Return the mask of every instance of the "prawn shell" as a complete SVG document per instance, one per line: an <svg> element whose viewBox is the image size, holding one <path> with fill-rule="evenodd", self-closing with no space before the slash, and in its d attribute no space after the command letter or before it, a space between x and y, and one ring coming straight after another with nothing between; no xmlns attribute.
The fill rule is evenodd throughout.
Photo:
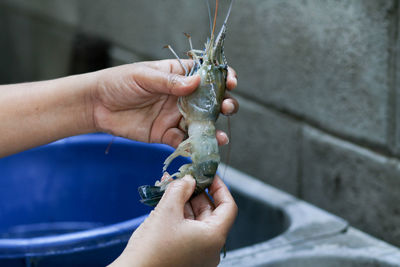
<svg viewBox="0 0 400 267"><path fill-rule="evenodd" d="M192 94L183 97L179 104L185 118L187 124L189 124L193 121L211 121L215 122L220 114L221 106L225 93L226 87L227 65L215 65L203 64L195 73L201 76L201 82L199 86Z"/></svg>

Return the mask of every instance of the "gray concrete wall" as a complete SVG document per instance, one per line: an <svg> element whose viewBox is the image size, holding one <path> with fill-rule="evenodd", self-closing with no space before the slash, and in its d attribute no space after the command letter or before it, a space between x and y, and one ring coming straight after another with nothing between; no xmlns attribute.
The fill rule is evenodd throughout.
<svg viewBox="0 0 400 267"><path fill-rule="evenodd" d="M236 0L229 23L226 51L229 64L238 71L239 85L235 94L242 103L240 112L232 120L231 165L255 176L260 179L339 215L365 231L400 246L400 137L400 111L399 2L394 0L297 0ZM172 57L162 46L169 43L182 53L188 49L187 41L182 32L191 32L196 47L202 47L209 30L207 13L203 1L189 0L162 1L158 0L81 1L77 0L0 0L0 79L1 83L52 78L68 74L74 38L80 32L101 37L111 43L110 54L114 64ZM224 128L226 123L222 120L219 125Z"/></svg>

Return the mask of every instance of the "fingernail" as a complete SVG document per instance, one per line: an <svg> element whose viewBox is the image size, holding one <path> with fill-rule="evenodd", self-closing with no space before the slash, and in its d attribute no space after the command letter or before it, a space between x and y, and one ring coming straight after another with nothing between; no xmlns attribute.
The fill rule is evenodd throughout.
<svg viewBox="0 0 400 267"><path fill-rule="evenodd" d="M162 182L166 180L169 181L167 180L172 180L172 179L168 172L164 172L163 177L162 175L161 182Z"/></svg>
<svg viewBox="0 0 400 267"><path fill-rule="evenodd" d="M192 185L192 187L195 183L195 179L190 175L185 175L182 179L183 181L188 183Z"/></svg>
<svg viewBox="0 0 400 267"><path fill-rule="evenodd" d="M229 88L231 89L237 87L237 78L235 77L231 77L233 78L230 78L229 84Z"/></svg>
<svg viewBox="0 0 400 267"><path fill-rule="evenodd" d="M190 76L183 78L181 82L182 82L182 85L186 85L192 83L199 78L197 76L199 75L193 75L191 76Z"/></svg>
<svg viewBox="0 0 400 267"><path fill-rule="evenodd" d="M229 137L226 136L226 141L225 145L229 144L230 140Z"/></svg>
<svg viewBox="0 0 400 267"><path fill-rule="evenodd" d="M226 103L226 109L228 114L230 114L234 112L235 107L233 103L229 101Z"/></svg>
<svg viewBox="0 0 400 267"><path fill-rule="evenodd" d="M185 175L182 179L182 180L191 182L195 179L193 177L189 175Z"/></svg>
<svg viewBox="0 0 400 267"><path fill-rule="evenodd" d="M220 141L222 139L221 145L225 145L229 144L229 139L226 133L222 132L219 132L218 135L220 137Z"/></svg>

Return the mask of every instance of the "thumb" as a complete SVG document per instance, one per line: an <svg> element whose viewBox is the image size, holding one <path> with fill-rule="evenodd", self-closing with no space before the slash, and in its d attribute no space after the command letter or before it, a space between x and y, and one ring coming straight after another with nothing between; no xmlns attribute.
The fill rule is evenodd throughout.
<svg viewBox="0 0 400 267"><path fill-rule="evenodd" d="M186 174L182 179L178 179L169 184L165 192L158 205L159 210L164 210L169 213L174 213L175 215L179 215L183 216L184 207L185 203L189 200L192 195L194 191L196 182L192 176Z"/></svg>
<svg viewBox="0 0 400 267"><path fill-rule="evenodd" d="M194 91L198 87L200 83L200 76L198 75L188 76L188 77L174 73L169 73L157 70L143 68L138 70L134 78L139 85L145 90L149 92L156 93L169 94L179 96L187 95Z"/></svg>
<svg viewBox="0 0 400 267"><path fill-rule="evenodd" d="M166 86L161 88L161 92L174 95L177 96L182 96L190 94L192 92L199 86L200 82L200 77L199 75L189 76L188 77L172 73L168 73L170 74L166 74Z"/></svg>

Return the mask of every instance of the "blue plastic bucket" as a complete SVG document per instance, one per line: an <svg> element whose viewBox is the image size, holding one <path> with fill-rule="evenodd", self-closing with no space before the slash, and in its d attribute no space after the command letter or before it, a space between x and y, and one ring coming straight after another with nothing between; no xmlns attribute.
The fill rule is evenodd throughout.
<svg viewBox="0 0 400 267"><path fill-rule="evenodd" d="M0 266L8 265L17 266L103 266L113 261L122 251L132 233L146 217L150 209L139 202L138 187L144 184L152 184L161 177L163 161L174 150L166 145L141 143L102 134L92 134L67 138L50 144L1 159L0 166ZM188 161L179 157L170 167L171 173ZM113 142L107 155L105 152L112 139Z"/></svg>

